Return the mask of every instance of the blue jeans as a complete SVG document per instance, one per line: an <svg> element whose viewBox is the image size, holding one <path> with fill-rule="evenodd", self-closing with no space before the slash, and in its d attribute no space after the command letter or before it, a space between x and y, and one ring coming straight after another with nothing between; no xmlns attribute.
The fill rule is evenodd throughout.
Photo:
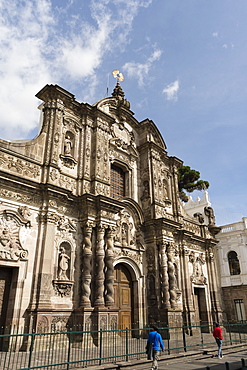
<svg viewBox="0 0 247 370"><path fill-rule="evenodd" d="M216 338L216 342L218 346L218 357L221 358L223 356L222 351L222 339Z"/></svg>

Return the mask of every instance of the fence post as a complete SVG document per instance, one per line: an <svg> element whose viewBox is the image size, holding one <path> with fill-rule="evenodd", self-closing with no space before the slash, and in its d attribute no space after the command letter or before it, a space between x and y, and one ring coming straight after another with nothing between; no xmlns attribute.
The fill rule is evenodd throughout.
<svg viewBox="0 0 247 370"><path fill-rule="evenodd" d="M207 365L206 370L210 370L210 367L208 366Z"/></svg>
<svg viewBox="0 0 247 370"><path fill-rule="evenodd" d="M187 352L186 344L185 329L183 325L182 329L183 339L184 352Z"/></svg>
<svg viewBox="0 0 247 370"><path fill-rule="evenodd" d="M32 356L34 344L35 335L35 331L33 328L31 335L30 333L31 337L31 342L29 351L29 355L28 368L32 367L31 366Z"/></svg>
<svg viewBox="0 0 247 370"><path fill-rule="evenodd" d="M128 349L129 351L128 344L128 329L126 326L126 361L128 361L128 356L129 358L128 354L129 352Z"/></svg>
<svg viewBox="0 0 247 370"><path fill-rule="evenodd" d="M102 352L103 336L103 332L101 327L100 332L100 340L99 353L99 357L100 357L99 361L99 365L103 364L102 363Z"/></svg>
<svg viewBox="0 0 247 370"><path fill-rule="evenodd" d="M244 369L246 369L245 364L245 360L242 358L241 360L243 370Z"/></svg>
<svg viewBox="0 0 247 370"><path fill-rule="evenodd" d="M67 363L67 370L69 370L70 364L69 365L70 361L71 345L72 339L71 334L72 336L71 332L72 330L70 327L69 332L69 339L68 348Z"/></svg>
<svg viewBox="0 0 247 370"><path fill-rule="evenodd" d="M225 362L226 370L230 370L229 365L229 363L227 362Z"/></svg>
<svg viewBox="0 0 247 370"><path fill-rule="evenodd" d="M168 351L168 355L170 355L170 333L168 328L168 333L167 338L168 336L167 343Z"/></svg>
<svg viewBox="0 0 247 370"><path fill-rule="evenodd" d="M228 325L229 331L230 344L232 345L232 339L231 328L231 324Z"/></svg>
<svg viewBox="0 0 247 370"><path fill-rule="evenodd" d="M241 334L240 329L240 325L238 322L237 325L239 336L239 342L242 343Z"/></svg>

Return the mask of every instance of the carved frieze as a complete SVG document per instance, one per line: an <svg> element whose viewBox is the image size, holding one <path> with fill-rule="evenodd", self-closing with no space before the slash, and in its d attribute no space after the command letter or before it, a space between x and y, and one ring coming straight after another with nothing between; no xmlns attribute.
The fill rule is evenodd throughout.
<svg viewBox="0 0 247 370"><path fill-rule="evenodd" d="M201 231L200 226L188 221L184 220L183 221L183 225L184 229L185 229L195 234L196 235L201 236Z"/></svg>
<svg viewBox="0 0 247 370"><path fill-rule="evenodd" d="M27 178L37 179L40 175L41 171L39 166L29 162L16 157L7 155L1 152L0 157L0 166L4 169L13 172L18 173L18 176L29 177Z"/></svg>
<svg viewBox="0 0 247 370"><path fill-rule="evenodd" d="M137 252L132 251L130 250L124 249L120 250L114 249L114 260L116 260L120 258L121 257L127 257L131 259L137 264L139 265L142 261L142 256Z"/></svg>
<svg viewBox="0 0 247 370"><path fill-rule="evenodd" d="M61 187L66 189L72 191L72 192L76 190L76 180L72 178L67 177L69 176L60 175L59 180L58 182Z"/></svg>

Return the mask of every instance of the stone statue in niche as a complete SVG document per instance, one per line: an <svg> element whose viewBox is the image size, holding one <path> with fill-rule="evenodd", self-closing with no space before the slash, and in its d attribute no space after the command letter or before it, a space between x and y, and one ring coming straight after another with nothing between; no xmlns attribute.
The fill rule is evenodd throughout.
<svg viewBox="0 0 247 370"><path fill-rule="evenodd" d="M59 261L58 278L60 280L69 280L68 275L67 277L67 272L69 268L69 263L70 257L67 255L64 247L61 247L60 250L59 257Z"/></svg>
<svg viewBox="0 0 247 370"><path fill-rule="evenodd" d="M72 156L72 150L73 144L71 138L72 137L68 134L66 134L64 142L64 155L67 156Z"/></svg>
<svg viewBox="0 0 247 370"><path fill-rule="evenodd" d="M74 138L75 140L74 134L68 131L67 131L65 135L63 146L62 154L60 154L60 157L64 165L69 168L74 168L77 163L77 162L74 157L74 149L75 151L74 144Z"/></svg>
<svg viewBox="0 0 247 370"><path fill-rule="evenodd" d="M143 183L143 188L144 186L142 197L142 199L148 198L150 197L149 188L149 183L146 179Z"/></svg>

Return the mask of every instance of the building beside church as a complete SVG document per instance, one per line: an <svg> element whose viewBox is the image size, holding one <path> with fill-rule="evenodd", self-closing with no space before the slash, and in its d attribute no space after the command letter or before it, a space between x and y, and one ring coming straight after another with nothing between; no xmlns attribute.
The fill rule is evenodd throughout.
<svg viewBox="0 0 247 370"><path fill-rule="evenodd" d="M247 304L247 217L243 217L241 221L234 223L225 225L221 227L221 231L216 235L219 242L217 247L219 259L219 273L221 281L222 293L225 314L228 321L246 322Z"/></svg>
<svg viewBox="0 0 247 370"><path fill-rule="evenodd" d="M47 85L35 96L42 101L42 126L39 134L35 139L16 142L0 140L0 293L1 326L20 325L39 331L44 327L57 329L78 323L84 327L105 328L141 327L156 322L159 326L221 322L222 313L215 257L217 240L215 236L219 229L215 225L212 208L207 213L209 222L205 223L199 215L188 215L179 198L177 172L182 163L180 159L167 154L165 142L153 121L146 119L140 122L136 120L118 82L111 96L103 99L92 105L76 101L74 95L56 85Z"/></svg>

